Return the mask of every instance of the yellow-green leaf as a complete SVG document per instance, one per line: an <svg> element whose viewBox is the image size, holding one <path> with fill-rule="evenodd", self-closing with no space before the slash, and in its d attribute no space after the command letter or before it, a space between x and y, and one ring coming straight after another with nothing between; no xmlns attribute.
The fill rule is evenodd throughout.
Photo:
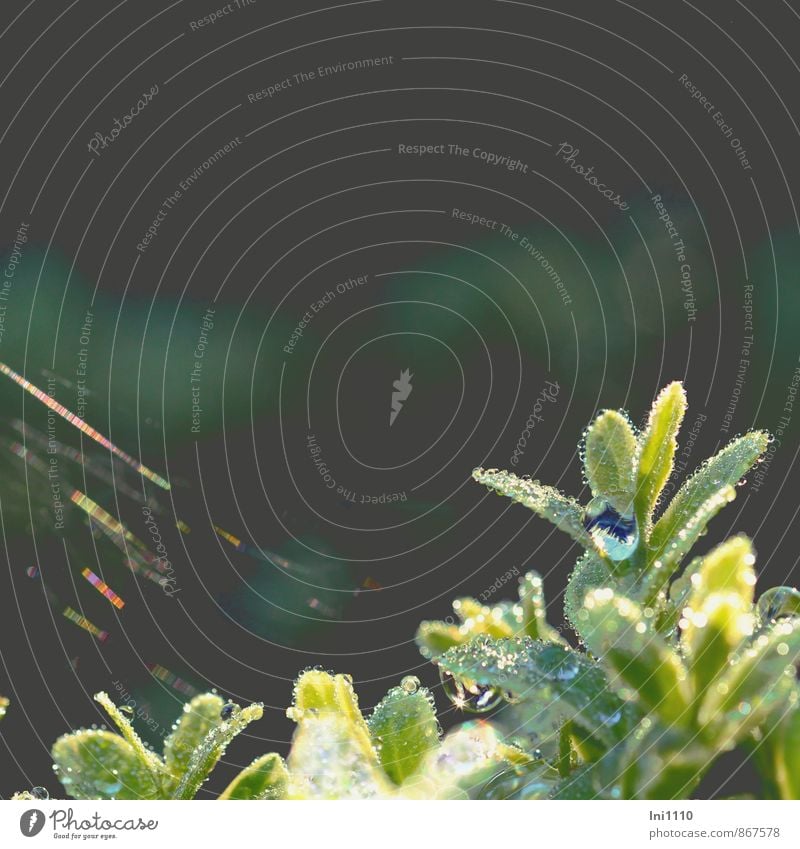
<svg viewBox="0 0 800 849"><path fill-rule="evenodd" d="M283 798L286 792L289 777L287 768L282 758L277 753L269 753L256 759L236 776L220 796L219 800L275 800Z"/></svg>
<svg viewBox="0 0 800 849"><path fill-rule="evenodd" d="M631 425L625 416L619 411L607 410L599 415L587 431L585 441L584 467L593 495L605 498L620 512L630 512L634 491L634 463L637 450L637 441Z"/></svg>
<svg viewBox="0 0 800 849"><path fill-rule="evenodd" d="M59 738L53 746L52 755L56 768L56 774L68 795L75 799L119 799L126 800L159 798L159 790L152 774L143 764L141 759L127 741L113 732L101 730L84 730L65 735Z"/></svg>
<svg viewBox="0 0 800 849"><path fill-rule="evenodd" d="M672 382L660 392L651 409L647 425L638 441L638 463L636 487L636 493L634 501L637 519L642 527L647 526L660 494L672 471L677 442L676 437L686 410L686 396L681 382Z"/></svg>

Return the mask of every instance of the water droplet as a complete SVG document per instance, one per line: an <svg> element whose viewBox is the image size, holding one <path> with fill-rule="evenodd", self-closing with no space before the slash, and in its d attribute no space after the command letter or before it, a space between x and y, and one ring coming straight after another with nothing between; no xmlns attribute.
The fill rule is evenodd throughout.
<svg viewBox="0 0 800 849"><path fill-rule="evenodd" d="M226 721L230 719L240 712L240 707L235 703L228 701L223 706L220 712L220 718Z"/></svg>
<svg viewBox="0 0 800 849"><path fill-rule="evenodd" d="M584 527L589 531L596 543L612 560L619 561L626 559L634 551L639 541L638 527L633 513L620 514L605 498L595 497L588 503L584 516Z"/></svg>
<svg viewBox="0 0 800 849"><path fill-rule="evenodd" d="M49 800L49 792L45 787L37 786L32 788L30 792L32 796L39 800Z"/></svg>
<svg viewBox="0 0 800 849"><path fill-rule="evenodd" d="M129 705L121 705L118 710L124 715L130 718L134 715L134 709Z"/></svg>
<svg viewBox="0 0 800 849"><path fill-rule="evenodd" d="M400 687L405 693L409 695L416 693L420 685L419 679L415 676L406 676L401 680Z"/></svg>
<svg viewBox="0 0 800 849"><path fill-rule="evenodd" d="M463 682L455 678L449 673L440 670L440 679L445 693L454 706L463 711L473 713L485 713L491 711L503 701L503 695L501 691L493 687L472 682Z"/></svg>
<svg viewBox="0 0 800 849"><path fill-rule="evenodd" d="M502 772L486 784L480 792L479 798L486 800L523 800L542 799L546 798L552 789L552 784L545 779L543 765L539 763L533 763L513 767Z"/></svg>
<svg viewBox="0 0 800 849"><path fill-rule="evenodd" d="M778 586L765 591L758 600L757 609L759 618L762 624L773 622L783 618L800 617L800 591L792 587L786 586Z"/></svg>

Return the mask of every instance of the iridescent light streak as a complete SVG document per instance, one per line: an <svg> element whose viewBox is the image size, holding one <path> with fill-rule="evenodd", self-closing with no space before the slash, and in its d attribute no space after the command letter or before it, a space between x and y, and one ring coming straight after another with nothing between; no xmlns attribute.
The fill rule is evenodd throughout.
<svg viewBox="0 0 800 849"><path fill-rule="evenodd" d="M105 642L109 635L109 632L100 629L83 616L78 613L69 606L62 612L65 617L97 638L101 642Z"/></svg>
<svg viewBox="0 0 800 849"><path fill-rule="evenodd" d="M213 527L216 533L234 546L236 550L242 552L246 551L247 546L239 539L218 526L214 525Z"/></svg>
<svg viewBox="0 0 800 849"><path fill-rule="evenodd" d="M90 569L87 567L82 570L82 574L87 580L91 584L117 608L122 609L125 603L118 594L117 594Z"/></svg>
<svg viewBox="0 0 800 849"><path fill-rule="evenodd" d="M69 496L71 500L91 518L99 523L109 536L118 537L125 540L138 550L146 561L157 568L168 568L150 552L146 545L133 534L121 523L85 494L78 490L72 490Z"/></svg>
<svg viewBox="0 0 800 849"><path fill-rule="evenodd" d="M11 379L36 398L82 432L117 456L145 477L164 489L170 490L170 483L118 447L104 436L58 402L47 393L43 391L0 361L0 371Z"/></svg>
<svg viewBox="0 0 800 849"><path fill-rule="evenodd" d="M197 689L162 666L158 664L146 664L151 673L159 680L166 683L178 691L189 696L193 696L199 693Z"/></svg>
<svg viewBox="0 0 800 849"><path fill-rule="evenodd" d="M117 476L113 475L110 470L102 466L79 450L61 443L56 440L52 440L30 425L25 423L18 419L12 419L11 426L24 437L27 442L31 442L50 453L56 452L79 465L104 482L140 503L145 503L145 497L141 492L129 486Z"/></svg>

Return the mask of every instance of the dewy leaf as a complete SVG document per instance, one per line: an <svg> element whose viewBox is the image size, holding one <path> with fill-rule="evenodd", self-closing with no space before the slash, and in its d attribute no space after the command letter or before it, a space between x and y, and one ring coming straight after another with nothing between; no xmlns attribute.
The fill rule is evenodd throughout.
<svg viewBox="0 0 800 849"><path fill-rule="evenodd" d="M688 720L688 696L685 670L678 656L655 631L651 622L635 603L626 598L618 596L609 587L591 591L585 600L584 609L578 616L584 624L586 642L590 649L623 685L622 692L636 698L671 724L685 724Z"/></svg>
<svg viewBox="0 0 800 849"><path fill-rule="evenodd" d="M159 798L159 791L151 771L144 766L141 759L127 741L112 732L101 730L84 730L65 735L59 738L53 746L52 753L57 777L69 795L75 799L117 799L126 800Z"/></svg>
<svg viewBox="0 0 800 849"><path fill-rule="evenodd" d="M428 690L420 687L417 678L406 677L400 686L391 689L374 710L368 722L373 743L378 752L383 769L395 784L400 785L417 770L425 755L439 744L439 729L432 696Z"/></svg>
<svg viewBox="0 0 800 849"><path fill-rule="evenodd" d="M755 636L750 646L732 660L728 669L707 692L698 715L700 723L716 731L723 744L741 739L752 728L763 722L770 713L784 704L794 691L797 665L800 661L800 620L785 620L777 623Z"/></svg>
<svg viewBox="0 0 800 849"><path fill-rule="evenodd" d="M366 722L362 716L350 676L340 674L334 675L321 670L311 669L302 673L296 681L294 691L294 702L287 715L299 723L307 714L316 715L327 713L333 713L349 723L352 734L358 738L360 745L366 749L371 749L370 733Z"/></svg>
<svg viewBox="0 0 800 849"><path fill-rule="evenodd" d="M497 640L479 638L467 645L451 649L437 660L437 664L456 679L472 681L480 685L488 685L518 698L534 701L544 711L551 710L561 718L569 719L589 734L597 734L606 742L614 738L622 725L624 703L609 688L603 671L587 657L562 645L537 641L527 637Z"/></svg>
<svg viewBox="0 0 800 849"><path fill-rule="evenodd" d="M707 555L691 578L692 589L681 612L681 641L684 653L689 662L697 696L700 697L715 678L727 665L730 656L753 633L754 619L751 612L756 578L753 566L755 560L749 540L744 537L735 537L720 545Z"/></svg>
<svg viewBox="0 0 800 849"><path fill-rule="evenodd" d="M164 775L164 764L156 754L145 746L134 730L129 720L123 715L105 692L99 692L93 698L102 706L119 729L123 737L129 744L144 768L150 772L156 785L160 788Z"/></svg>
<svg viewBox="0 0 800 849"><path fill-rule="evenodd" d="M219 800L275 800L283 798L286 792L289 776L283 759L277 753L270 753L262 756L254 761L237 775L220 796Z"/></svg>
<svg viewBox="0 0 800 849"><path fill-rule="evenodd" d="M674 535L658 542L655 541L655 530L651 541L652 549L648 557L650 570L645 577L645 583L650 593L655 593L665 585L680 563L706 529L708 523L722 508L734 500L736 495L735 490L732 486L724 486L708 498L692 515L687 517L685 522Z"/></svg>
<svg viewBox="0 0 800 849"><path fill-rule="evenodd" d="M777 739L774 745L775 761L775 775L783 799L800 800L800 707L795 701L795 706L782 721L776 733Z"/></svg>
<svg viewBox="0 0 800 849"><path fill-rule="evenodd" d="M191 755L188 765L173 795L177 799L189 799L193 798L227 748L232 739L242 731L250 722L260 718L263 714L263 704L257 703L235 711L230 718L211 728L203 740Z"/></svg>
<svg viewBox="0 0 800 849"><path fill-rule="evenodd" d="M676 437L686 411L686 396L681 382L672 382L660 392L651 409L647 426L638 439L638 465L635 497L634 501L636 517L641 527L647 527L660 494L672 471L674 457L677 446Z"/></svg>
<svg viewBox="0 0 800 849"><path fill-rule="evenodd" d="M449 624L442 621L432 620L434 621L423 621L419 626L415 638L416 642L421 653L425 658L430 660L434 659L452 647L461 644L464 638L458 626L454 624Z"/></svg>
<svg viewBox="0 0 800 849"><path fill-rule="evenodd" d="M637 450L636 438L629 422L621 412L608 410L600 414L586 432L585 442L584 465L587 479L594 496L606 498L619 512L629 512L634 494L634 461Z"/></svg>
<svg viewBox="0 0 800 849"><path fill-rule="evenodd" d="M380 768L376 754L371 745L364 745L363 739L353 732L352 723L333 711L324 711L320 713L307 713L300 719L288 759L290 782L287 793L288 798L303 799L365 799L390 797L395 788Z"/></svg>
<svg viewBox="0 0 800 849"><path fill-rule="evenodd" d="M706 502L726 487L735 486L755 463L767 447L769 437L764 431L753 431L733 441L703 465L685 482L653 529L650 541L651 548L662 551L682 529L688 525Z"/></svg>
<svg viewBox="0 0 800 849"><path fill-rule="evenodd" d="M530 571L520 580L519 589L519 596L521 608L521 621L523 633L530 637L547 642L563 642L559 632L547 623L542 577L536 571Z"/></svg>
<svg viewBox="0 0 800 849"><path fill-rule="evenodd" d="M607 586L611 579L611 573L605 561L593 552L586 552L576 565L569 577L564 599L565 613L573 627L581 634L579 613L583 608L583 602L588 592L592 589Z"/></svg>
<svg viewBox="0 0 800 849"><path fill-rule="evenodd" d="M525 480L511 473L494 469L486 470L479 468L472 471L473 478L487 487L524 505L565 532L587 549L595 550L596 546L583 524L583 509L574 499L565 496L553 487L543 485L536 481Z"/></svg>
<svg viewBox="0 0 800 849"><path fill-rule="evenodd" d="M197 696L184 706L182 715L178 720L176 728L165 741L164 749L166 768L175 780L179 780L188 767L192 755L201 744L211 729L222 724L221 712L224 705L223 699L216 694L206 693Z"/></svg>
<svg viewBox="0 0 800 849"><path fill-rule="evenodd" d="M688 603L690 607L699 609L710 594L730 592L740 596L744 607L749 608L753 602L756 577L753 567L755 559L749 539L743 536L736 536L722 543L705 556L691 579L692 591L688 599Z"/></svg>

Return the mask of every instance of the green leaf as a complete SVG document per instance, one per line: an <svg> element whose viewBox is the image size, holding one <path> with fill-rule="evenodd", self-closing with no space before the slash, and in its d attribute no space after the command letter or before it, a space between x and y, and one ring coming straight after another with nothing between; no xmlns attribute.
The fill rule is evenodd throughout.
<svg viewBox="0 0 800 849"><path fill-rule="evenodd" d="M289 717L299 722L307 715L318 715L326 713L333 713L349 723L352 734L358 737L361 745L367 749L371 748L369 729L361 713L350 675L334 674L311 668L300 675L295 684L293 706L286 712Z"/></svg>
<svg viewBox="0 0 800 849"><path fill-rule="evenodd" d="M609 587L591 591L586 598L583 611L578 614L588 647L621 684L621 692L628 697L636 698L670 723L685 724L689 719L687 710L689 701L685 670L678 656L654 630L651 617L645 617L641 609L629 599L616 595Z"/></svg>
<svg viewBox="0 0 800 849"><path fill-rule="evenodd" d="M761 723L773 712L786 705L794 692L796 668L800 659L800 620L789 620L779 622L757 634L749 646L734 658L723 675L719 676L715 685L709 688L698 715L699 722L717 734L719 745L726 745L741 739L750 730Z"/></svg>
<svg viewBox="0 0 800 849"><path fill-rule="evenodd" d="M222 724L221 711L224 705L223 699L216 694L206 693L195 697L183 706L183 712L174 730L166 739L164 749L166 768L177 783L187 769L192 756L212 729Z"/></svg>
<svg viewBox="0 0 800 849"><path fill-rule="evenodd" d="M795 706L782 721L776 733L777 739L774 744L775 762L775 776L783 799L800 800L800 708L795 697Z"/></svg>
<svg viewBox="0 0 800 849"><path fill-rule="evenodd" d="M236 776L220 796L219 800L274 800L283 798L286 792L289 776L286 766L282 758L277 753L269 753L256 759Z"/></svg>
<svg viewBox="0 0 800 849"><path fill-rule="evenodd" d="M156 785L160 789L165 778L163 761L151 750L146 747L136 733L127 717L123 715L105 692L96 693L94 698L105 710L116 725L140 762L143 768L150 772Z"/></svg>
<svg viewBox="0 0 800 849"><path fill-rule="evenodd" d="M440 733L432 696L426 688L419 688L417 679L407 677L401 686L391 689L374 710L368 722L371 738L378 752L383 769L395 784L400 785L416 771L427 753L438 746Z"/></svg>
<svg viewBox="0 0 800 849"><path fill-rule="evenodd" d="M457 679L472 681L480 685L488 685L539 705L542 711L552 711L555 717L571 720L587 733L597 735L607 742L614 739L623 724L623 702L609 690L605 676L600 668L588 658L562 645L537 641L527 637L496 640L480 637L467 645L451 649L437 660L438 665Z"/></svg>
<svg viewBox="0 0 800 849"><path fill-rule="evenodd" d="M548 624L546 618L546 607L543 588L543 582L539 574L534 571L530 571L520 580L519 589L519 595L521 606L521 624L523 633L530 637L547 642L563 642L559 632Z"/></svg>
<svg viewBox="0 0 800 849"><path fill-rule="evenodd" d="M564 599L565 614L575 630L581 635L581 621L578 615L583 608L583 603L588 592L593 589L608 586L611 580L611 572L606 562L593 552L586 552L577 563L569 577Z"/></svg>
<svg viewBox="0 0 800 849"><path fill-rule="evenodd" d="M620 411L607 410L600 414L586 432L585 442L584 463L585 472L593 495L605 498L620 512L630 512L634 493L634 462L637 451L637 441L630 423Z"/></svg>
<svg viewBox="0 0 800 849"><path fill-rule="evenodd" d="M527 507L565 532L587 549L596 550L596 546L583 524L583 508L573 499L565 496L553 487L543 485L536 481L526 480L506 471L499 471L495 469L486 470L480 468L473 470L473 479L493 490Z"/></svg>
<svg viewBox="0 0 800 849"><path fill-rule="evenodd" d="M655 530L651 542L651 553L648 558L650 569L643 582L651 597L665 586L683 559L704 532L711 519L724 507L735 499L736 493L732 486L724 486L712 495L681 525L676 534L658 543L655 542Z"/></svg>
<svg viewBox="0 0 800 849"><path fill-rule="evenodd" d="M113 732L102 730L84 730L61 736L54 745L52 751L57 777L69 795L75 799L119 799L126 800L159 798L159 790L151 771L143 765L141 758L127 741Z"/></svg>
<svg viewBox="0 0 800 849"><path fill-rule="evenodd" d="M676 438L686 410L686 396L681 382L672 382L660 392L651 409L647 425L638 442L638 466L635 498L634 503L637 520L642 528L648 527L651 517L664 486L671 475L677 444Z"/></svg>
<svg viewBox="0 0 800 849"><path fill-rule="evenodd" d="M434 659L452 647L461 644L464 640L464 636L460 630L459 626L441 621L435 620L431 621L423 621L419 626L415 636L415 640L421 653L425 658L430 660Z"/></svg>
<svg viewBox="0 0 800 849"><path fill-rule="evenodd" d="M744 537L735 537L720 545L707 555L691 579L692 588L681 614L681 641L684 655L688 660L698 699L719 673L725 669L732 654L753 631L754 621L751 612L756 578L753 566L755 560L749 540Z"/></svg>
<svg viewBox="0 0 800 849"><path fill-rule="evenodd" d="M257 703L234 712L230 718L211 728L199 745L194 751L173 795L177 799L190 799L194 797L212 770L224 753L229 744L250 722L261 718L263 714L263 704Z"/></svg>
<svg viewBox="0 0 800 849"><path fill-rule="evenodd" d="M725 488L735 486L755 463L760 455L766 450L769 437L764 431L753 431L733 441L696 471L682 486L664 513L654 526L650 541L651 549L663 553L669 544L679 536L680 531L696 521L706 503Z"/></svg>

